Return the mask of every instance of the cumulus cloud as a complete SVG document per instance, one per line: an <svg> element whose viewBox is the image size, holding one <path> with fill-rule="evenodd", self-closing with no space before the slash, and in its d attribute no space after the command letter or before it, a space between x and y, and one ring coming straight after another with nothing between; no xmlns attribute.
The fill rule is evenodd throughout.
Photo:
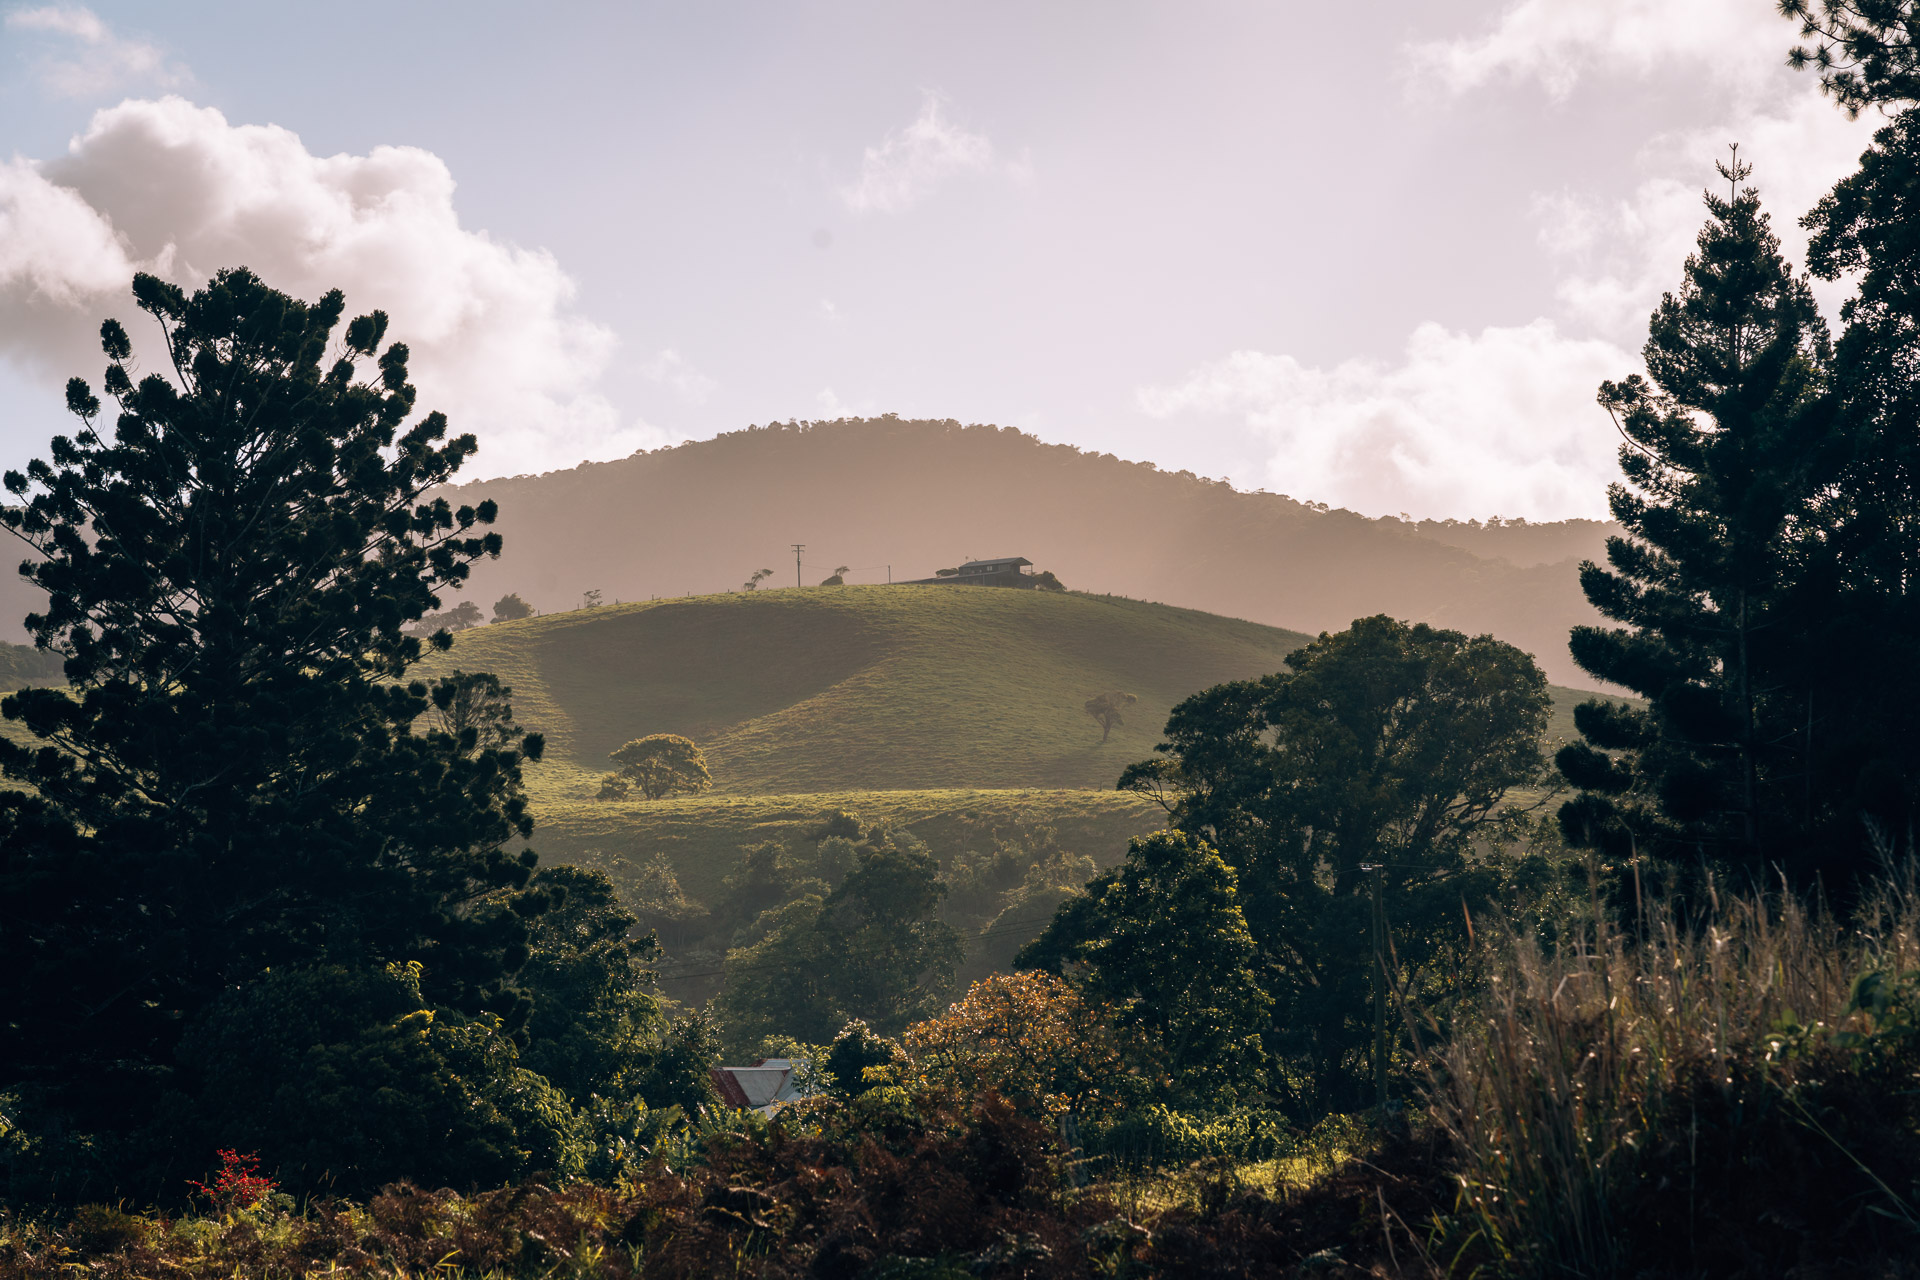
<svg viewBox="0 0 1920 1280"><path fill-rule="evenodd" d="M816 394L815 401L821 420L836 420L846 418L861 418L874 416L876 412L873 400L861 399L850 403L842 399L832 387L824 387Z"/></svg>
<svg viewBox="0 0 1920 1280"><path fill-rule="evenodd" d="M670 387L684 404L696 405L703 404L717 387L717 382L693 366L675 348L664 348L654 358L640 366L640 373L649 381Z"/></svg>
<svg viewBox="0 0 1920 1280"><path fill-rule="evenodd" d="M838 192L847 208L856 213L900 213L923 200L936 186L954 177L991 172L998 167L992 142L983 135L968 132L946 118L940 96L927 92L919 116L903 129L890 133L879 146L865 148L859 179ZM1024 173L1024 161L1014 171Z"/></svg>
<svg viewBox="0 0 1920 1280"><path fill-rule="evenodd" d="M1593 398L1599 381L1631 371L1633 358L1608 341L1566 338L1547 320L1520 327L1488 328L1473 336L1428 323L1414 332L1398 365L1353 359L1330 369L1308 367L1289 356L1242 350L1197 369L1176 385L1139 389L1138 404L1150 416L1179 423L1236 417L1266 444L1270 460L1247 483L1372 514L1402 512L1434 517L1522 516L1533 520L1605 515L1604 486L1616 476L1616 434Z"/></svg>
<svg viewBox="0 0 1920 1280"><path fill-rule="evenodd" d="M291 131L274 126L232 125L216 110L169 98L129 102L98 112L62 158L0 165L0 353L53 382L75 372L97 375L96 329L104 315L120 315L142 340L127 288L134 270L147 270L191 288L224 267L248 265L276 288L310 299L335 286L346 291L350 315L381 308L392 316L391 335L409 344L423 408L439 408L482 441L475 474L544 470L667 442L665 432L624 420L592 386L615 346L612 333L573 311L574 283L550 253L510 245L459 224L450 170L430 151L382 146L365 155L314 156Z"/></svg>
<svg viewBox="0 0 1920 1280"><path fill-rule="evenodd" d="M1728 143L1740 143L1739 159L1755 167L1750 183L1758 188L1786 258L1797 267L1804 262L1807 235L1798 221L1836 181L1852 171L1871 138L1872 120L1853 121L1810 92L1773 106L1738 112L1724 123L1660 135L1641 149L1642 178L1626 195L1608 201L1564 191L1543 196L1536 203L1542 243L1554 254L1561 272L1556 292L1566 318L1622 340L1643 336L1648 315L1662 293L1679 285L1685 260L1708 216L1702 198L1704 188L1726 189L1712 162L1728 159ZM1831 315L1846 286L1815 286Z"/></svg>
<svg viewBox="0 0 1920 1280"><path fill-rule="evenodd" d="M1565 98L1583 77L1596 73L1643 75L1685 63L1728 85L1747 86L1772 75L1781 64L1798 31L1766 5L1747 0L1532 0L1509 3L1489 29L1476 34L1415 44L1404 51L1416 82L1459 94L1501 79L1536 82L1555 98Z"/></svg>
<svg viewBox="0 0 1920 1280"><path fill-rule="evenodd" d="M41 34L59 42L60 52L49 51L35 63L42 84L59 96L85 98L138 86L170 88L185 84L191 77L184 67L167 59L163 50L154 43L120 36L87 7L63 5L16 8L5 14L6 29Z"/></svg>

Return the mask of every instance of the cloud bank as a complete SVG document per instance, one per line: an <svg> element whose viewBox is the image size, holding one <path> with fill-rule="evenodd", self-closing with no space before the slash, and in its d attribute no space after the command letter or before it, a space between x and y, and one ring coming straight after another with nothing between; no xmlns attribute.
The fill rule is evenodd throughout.
<svg viewBox="0 0 1920 1280"><path fill-rule="evenodd" d="M1641 174L1624 196L1569 190L1540 192L1533 207L1539 235L1557 267L1554 314L1469 335L1426 323L1411 334L1399 363L1355 360L1330 368L1306 367L1288 355L1240 350L1191 371L1180 381L1137 391L1141 410L1169 422L1239 421L1269 452L1253 483L1374 514L1404 511L1433 516L1605 517L1605 486L1617 476L1617 435L1593 399L1599 381L1636 371L1650 313L1663 292L1676 288L1706 217L1702 188L1722 185L1712 166L1738 141L1790 261L1802 261L1806 239L1796 221L1854 162L1869 140L1870 122L1852 122L1818 95L1816 82L1779 71L1796 28L1749 0L1582 0L1518 0L1483 31L1404 49L1415 98L1483 92L1564 100L1588 77L1699 76L1714 84L1724 112L1720 122L1647 138L1636 161ZM1845 286L1815 287L1831 313Z"/></svg>
<svg viewBox="0 0 1920 1280"><path fill-rule="evenodd" d="M615 348L612 333L573 311L575 284L549 252L515 247L461 226L453 202L455 180L439 157L415 147L380 147L365 155L314 156L294 133L276 126L231 125L220 112L171 96L102 109L58 160L0 163L0 352L52 382L78 372L96 378L101 361L94 338L103 316L119 315L143 342L127 287L135 270L147 270L191 288L224 267L247 265L274 287L310 299L335 286L346 291L350 315L381 307L392 316L391 335L409 344L423 408L439 408L482 440L475 475L554 469L666 442L658 429L621 420L606 398L590 389Z"/></svg>
<svg viewBox="0 0 1920 1280"><path fill-rule="evenodd" d="M1270 458L1258 477L1239 477L1280 492L1372 514L1410 512L1425 516L1558 518L1605 515L1604 489L1614 473L1617 438L1593 398L1599 381L1622 374L1633 362L1626 352L1600 339L1568 339L1548 320L1514 328L1489 328L1473 336L1428 323L1415 330L1398 365L1354 359L1327 370L1305 366L1289 356L1242 350L1194 370L1176 384L1139 390L1139 407L1152 417L1177 422L1238 419L1266 444Z"/></svg>
<svg viewBox="0 0 1920 1280"><path fill-rule="evenodd" d="M955 177L993 172L998 166L993 145L986 136L968 132L946 118L939 95L926 93L920 114L903 129L889 133L879 146L865 148L859 180L840 189L841 201L853 213L901 213L921 202L938 186Z"/></svg>
<svg viewBox="0 0 1920 1280"><path fill-rule="evenodd" d="M1721 84L1746 89L1776 74L1798 29L1779 18L1770 5L1739 0L1517 0L1484 32L1411 45L1403 53L1414 77L1456 95L1502 80L1538 83L1553 99L1565 99L1582 79L1595 74L1646 75L1687 63Z"/></svg>
<svg viewBox="0 0 1920 1280"><path fill-rule="evenodd" d="M168 60L158 44L119 36L87 7L62 5L16 8L5 14L5 29L43 34L65 44L60 52L49 52L36 63L36 73L44 86L59 97L87 98L135 86L171 88L185 84L192 78L185 68Z"/></svg>

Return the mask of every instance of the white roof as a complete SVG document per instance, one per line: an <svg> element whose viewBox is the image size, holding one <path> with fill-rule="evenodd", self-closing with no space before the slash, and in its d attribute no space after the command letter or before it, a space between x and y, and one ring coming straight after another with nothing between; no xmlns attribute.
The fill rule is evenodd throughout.
<svg viewBox="0 0 1920 1280"><path fill-rule="evenodd" d="M800 1098L794 1079L796 1063L788 1059L765 1059L751 1066L723 1066L717 1069L729 1076L739 1090L740 1098L731 1100L737 1104L743 1100L746 1106L769 1113L779 1105Z"/></svg>

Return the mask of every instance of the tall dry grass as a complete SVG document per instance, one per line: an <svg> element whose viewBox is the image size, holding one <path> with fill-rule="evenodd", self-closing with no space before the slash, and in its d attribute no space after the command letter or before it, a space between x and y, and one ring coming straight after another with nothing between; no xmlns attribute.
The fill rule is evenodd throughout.
<svg viewBox="0 0 1920 1280"><path fill-rule="evenodd" d="M1898 1233L1919 1226L1909 1201L1860 1155L1860 1124L1838 1134L1825 1087L1857 1078L1876 1038L1912 1014L1899 1012L1901 979L1920 970L1920 886L1912 863L1885 876L1846 921L1789 893L1732 893L1710 885L1702 917L1688 920L1671 902L1654 904L1623 924L1596 906L1584 926L1549 952L1532 937L1508 935L1489 944L1489 980L1482 1007L1433 1056L1429 1114L1453 1144L1461 1198L1449 1248L1515 1274L1605 1276L1637 1268L1652 1233L1671 1251L1735 1253L1772 1247L1727 1225L1772 1214L1791 1225L1796 1205L1726 1204L1728 1198L1767 1198L1815 1164L1854 1179L1871 1229ZM1766 1167L1771 1159L1798 1162L1798 1169ZM1720 1238L1703 1243L1701 1234L1718 1226ZM1892 1108L1884 1123L1905 1124Z"/></svg>

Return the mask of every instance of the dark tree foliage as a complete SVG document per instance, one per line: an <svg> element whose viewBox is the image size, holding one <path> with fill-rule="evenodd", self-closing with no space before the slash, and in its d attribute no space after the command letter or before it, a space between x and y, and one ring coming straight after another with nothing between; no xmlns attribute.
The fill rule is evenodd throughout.
<svg viewBox="0 0 1920 1280"><path fill-rule="evenodd" d="M1781 15L1800 21L1802 38L1809 42L1790 51L1789 66L1818 71L1823 91L1834 97L1852 118L1870 106L1920 101L1920 12L1911 0L1776 0Z"/></svg>
<svg viewBox="0 0 1920 1280"><path fill-rule="evenodd" d="M426 616L405 630L406 634L429 641L439 631L455 632L474 628L484 625L484 619L477 605L463 600L446 611Z"/></svg>
<svg viewBox="0 0 1920 1280"><path fill-rule="evenodd" d="M260 1152L275 1178L295 1193L367 1194L403 1177L432 1185L489 1186L540 1171L579 1175L585 1127L562 1091L519 1062L513 1037L497 1018L431 1007L421 994L421 966L393 964L383 970L329 965L276 968L216 999L193 1023L179 1047L181 1082L194 1100L171 1096L162 1130L137 1136L136 1145L154 1147L145 1163L157 1171L221 1147ZM161 1171L159 1194L174 1193Z"/></svg>
<svg viewBox="0 0 1920 1280"><path fill-rule="evenodd" d="M1084 894L1068 899L1039 937L1017 955L1015 965L1059 974L1082 969L1089 995L1114 1009L1118 1026L1128 1037L1151 1045L1152 1073L1175 1101L1209 1104L1260 1092L1265 1054L1261 1041L1273 1004L1257 975L1258 953L1239 903L1235 873L1211 847L1182 833L1171 830L1132 840L1125 864L1090 881Z"/></svg>
<svg viewBox="0 0 1920 1280"><path fill-rule="evenodd" d="M855 1097L875 1086L867 1074L870 1069L896 1067L906 1060L899 1045L874 1033L864 1020L854 1019L846 1025L834 1039L822 1065L822 1073L829 1093L841 1098Z"/></svg>
<svg viewBox="0 0 1920 1280"><path fill-rule="evenodd" d="M510 593L496 601L492 609L492 621L497 622L518 620L534 616L535 610L521 597L516 593Z"/></svg>
<svg viewBox="0 0 1920 1280"><path fill-rule="evenodd" d="M727 955L725 986L713 1005L732 1045L746 1046L781 1033L809 1043L825 1043L855 1017L889 1036L938 1011L948 996L962 951L959 933L936 916L946 890L937 862L924 846L908 838L870 839L841 883L824 895L809 892L763 913Z"/></svg>
<svg viewBox="0 0 1920 1280"><path fill-rule="evenodd" d="M1238 901L1259 952L1260 984L1276 1001L1266 1043L1281 1064L1280 1087L1303 1112L1362 1105L1370 1039L1371 917L1363 864L1385 863L1385 895L1401 983L1443 994L1455 982L1465 903L1478 911L1505 874L1474 853L1517 837L1525 816L1505 804L1512 789L1542 781L1540 746L1549 704L1544 677L1529 655L1502 642L1379 617L1365 618L1288 656L1288 672L1208 688L1173 708L1158 758L1128 767L1119 785L1158 796L1176 828L1207 841L1237 874ZM1075 899L1062 912L1087 909Z"/></svg>
<svg viewBox="0 0 1920 1280"><path fill-rule="evenodd" d="M531 930L531 957L517 979L535 1002L522 1061L584 1107L593 1096L639 1098L654 1109L679 1104L688 1111L712 1097L707 1072L711 1035L704 1023L670 1026L657 991L658 942L652 934L637 933L638 918L622 904L608 876L597 870L560 866L540 870L531 889L547 899Z"/></svg>
<svg viewBox="0 0 1920 1280"><path fill-rule="evenodd" d="M1804 279L1790 274L1753 187L1739 187L1749 168L1720 166L1731 190L1705 196L1710 215L1677 293L1667 293L1653 315L1644 355L1650 377L1603 384L1599 398L1625 436L1619 459L1627 482L1610 488L1610 506L1627 534L1608 541L1609 568L1583 563L1580 581L1589 600L1619 628L1576 627L1569 647L1583 670L1646 698L1645 710L1597 700L1580 707L1575 718L1585 741L1562 748L1556 763L1581 794L1562 807L1561 824L1570 841L1625 858L1632 851L1736 861L1757 869L1772 859L1806 860L1816 798L1809 782L1809 751L1821 748L1820 667L1807 632L1832 587L1829 493L1843 458L1826 383L1831 357L1827 332Z"/></svg>
<svg viewBox="0 0 1920 1280"><path fill-rule="evenodd" d="M234 269L191 296L153 276L136 276L133 295L164 335L163 370L135 379L132 340L116 320L102 326L111 421L84 380L70 381L66 400L82 425L5 485L22 500L0 518L38 553L20 570L47 593L46 607L26 620L37 643L63 654L70 691L28 688L0 702L42 745L0 744L0 770L33 790L0 793L0 1092L15 1089L54 1124L111 1134L153 1123L161 1096L188 1086L176 1059L181 1035L221 996L278 967L334 965L359 973L418 961L427 1004L521 1027L531 1007L510 981L529 954L527 919L538 903L520 895L536 860L503 847L530 830L519 770L542 744L499 718L459 728L424 720L455 711L463 692L401 681L422 647L404 628L440 604L436 591L465 581L471 560L500 551L492 503L457 510L429 497L476 449L437 413L406 426L414 404L404 344L382 346L387 318L378 312L351 321L336 339L344 303L338 291L305 305Z"/></svg>
<svg viewBox="0 0 1920 1280"><path fill-rule="evenodd" d="M1832 829L1822 842L1862 852L1861 818L1888 839L1909 838L1920 799L1920 740L1912 731L1912 709L1920 700L1920 526L1920 275L1920 107L1908 107L1877 133L1857 172L1842 181L1802 222L1811 232L1808 264L1815 275L1831 280L1851 275L1857 292L1843 307L1833 375L1845 461L1827 501L1830 547L1824 579L1828 589L1810 609L1810 633L1820 652L1843 654L1844 660L1819 662L1813 759L1808 782L1819 817Z"/></svg>
<svg viewBox="0 0 1920 1280"><path fill-rule="evenodd" d="M1083 709L1103 730L1102 743L1108 742L1112 728L1124 725L1124 712L1138 701L1137 695L1125 692L1111 691L1097 695L1083 704Z"/></svg>

